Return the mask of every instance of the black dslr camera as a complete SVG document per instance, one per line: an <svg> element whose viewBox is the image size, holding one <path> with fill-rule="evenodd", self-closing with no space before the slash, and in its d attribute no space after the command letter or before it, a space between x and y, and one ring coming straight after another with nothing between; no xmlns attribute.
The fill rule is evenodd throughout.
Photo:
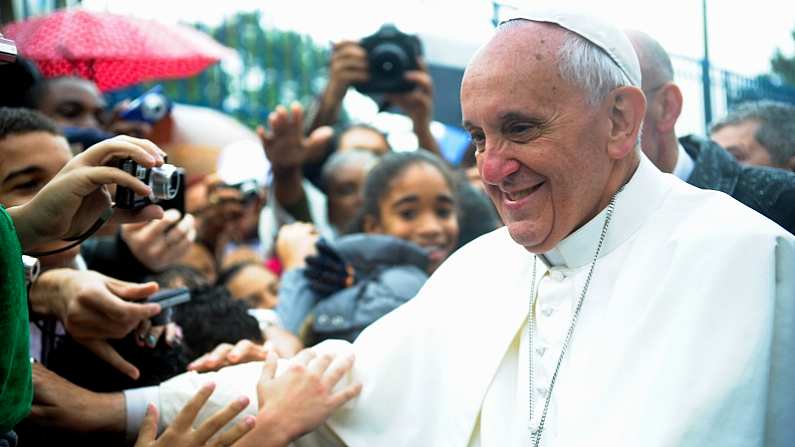
<svg viewBox="0 0 795 447"><path fill-rule="evenodd" d="M417 36L406 34L398 30L394 25L385 24L375 34L365 37L360 41L360 45L367 51L369 65L370 79L366 82L354 84L355 88L363 94L386 93L399 93L411 91L414 87L414 83L404 80L405 71L419 69L417 60L422 54L421 42Z"/></svg>
<svg viewBox="0 0 795 447"><path fill-rule="evenodd" d="M137 178L150 187L153 192L148 196L138 196L131 189L121 186L117 187L115 199L116 207L124 209L137 209L153 203L161 205L164 209L175 208L180 208L179 204L170 205L170 203L184 197L185 176L184 169L165 163L159 167L147 168L140 166L133 160L128 158L120 161L118 167L124 171ZM184 213L184 205L182 205L180 211Z"/></svg>

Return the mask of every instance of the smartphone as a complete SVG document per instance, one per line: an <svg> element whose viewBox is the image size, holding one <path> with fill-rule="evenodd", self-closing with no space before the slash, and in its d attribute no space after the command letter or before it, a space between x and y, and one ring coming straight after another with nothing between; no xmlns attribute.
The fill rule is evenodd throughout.
<svg viewBox="0 0 795 447"><path fill-rule="evenodd" d="M155 316L150 319L153 325L164 325L170 322L173 311L173 307L187 302L191 300L190 292L188 288L182 287L183 288L163 289L152 295L147 300L147 302L160 304L161 308L161 313Z"/></svg>

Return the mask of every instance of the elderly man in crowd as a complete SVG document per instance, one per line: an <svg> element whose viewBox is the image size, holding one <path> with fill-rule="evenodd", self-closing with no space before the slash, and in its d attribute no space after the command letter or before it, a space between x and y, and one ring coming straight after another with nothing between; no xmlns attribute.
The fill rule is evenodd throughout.
<svg viewBox="0 0 795 447"><path fill-rule="evenodd" d="M788 104L766 100L755 102L743 103L711 126L711 138L727 149L742 164L766 166L788 170L795 170L795 106Z"/></svg>
<svg viewBox="0 0 795 447"><path fill-rule="evenodd" d="M463 117L476 145L479 170L488 192L506 225L458 250L434 274L416 298L369 327L354 343L357 364L352 374L365 385L359 398L336 412L320 430L298 441L296 445L399 446L583 446L788 446L795 421L794 301L795 237L722 193L695 188L660 172L642 153L638 143L645 107L639 64L628 38L618 30L591 17L566 12L536 12L503 24L467 67L461 91ZM257 370L240 364L211 375L172 380L157 391L160 404L167 408L183 403L186 388L213 379L221 389L237 389L252 396Z"/></svg>
<svg viewBox="0 0 795 447"><path fill-rule="evenodd" d="M683 100L681 90L673 81L674 72L669 56L660 44L644 33L637 31L627 31L628 36L634 47L639 60L642 74L642 88L648 100L642 133L642 147L645 154L661 171L672 174L696 187L721 191L776 222L791 233L795 232L795 174L766 166L756 166L742 165L717 143L691 134L677 139L675 125L682 109ZM789 138L791 151L795 155L795 128ZM791 120L795 124L795 115Z"/></svg>

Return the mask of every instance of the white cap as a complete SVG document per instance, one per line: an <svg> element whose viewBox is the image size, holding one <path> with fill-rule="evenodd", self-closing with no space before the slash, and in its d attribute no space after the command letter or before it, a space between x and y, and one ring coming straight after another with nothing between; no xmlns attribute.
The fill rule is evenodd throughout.
<svg viewBox="0 0 795 447"><path fill-rule="evenodd" d="M597 17L587 14L564 9L539 9L537 10L523 10L512 13L507 20L516 19L523 19L538 22L552 23L579 35L605 51L627 77L633 86L641 87L641 72L639 63L632 44L622 30L607 22Z"/></svg>

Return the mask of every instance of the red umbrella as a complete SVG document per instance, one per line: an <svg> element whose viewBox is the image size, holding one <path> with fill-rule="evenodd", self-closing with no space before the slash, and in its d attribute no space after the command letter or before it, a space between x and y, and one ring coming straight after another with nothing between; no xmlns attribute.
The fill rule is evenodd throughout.
<svg viewBox="0 0 795 447"><path fill-rule="evenodd" d="M94 80L102 92L151 80L190 77L223 58L236 54L233 50L221 45L206 34L187 26L164 23L104 12L96 12L78 8L57 11L51 14L9 24L2 31L7 37L15 40L20 54L36 63L45 76L74 75Z"/></svg>

